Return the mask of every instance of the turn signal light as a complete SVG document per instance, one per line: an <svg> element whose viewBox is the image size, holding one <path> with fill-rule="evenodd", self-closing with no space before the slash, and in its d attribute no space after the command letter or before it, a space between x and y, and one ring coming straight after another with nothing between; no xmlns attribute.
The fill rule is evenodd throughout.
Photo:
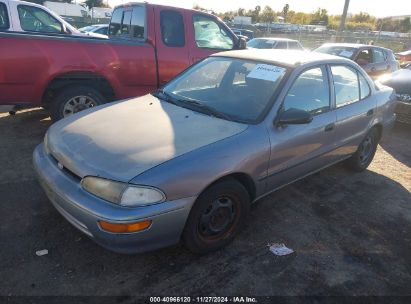
<svg viewBox="0 0 411 304"><path fill-rule="evenodd" d="M103 221L99 221L99 224L102 229L109 232L116 233L129 233L141 231L146 229L150 227L152 223L151 219L146 221L137 222L131 223L112 223Z"/></svg>

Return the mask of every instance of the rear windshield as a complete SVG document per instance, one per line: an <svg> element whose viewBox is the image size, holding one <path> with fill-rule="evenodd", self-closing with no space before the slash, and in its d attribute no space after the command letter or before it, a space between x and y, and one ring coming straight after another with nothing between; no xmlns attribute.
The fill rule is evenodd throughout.
<svg viewBox="0 0 411 304"><path fill-rule="evenodd" d="M356 48L341 46L321 46L314 51L317 52L333 55L347 58L352 59L354 54L355 54L357 49Z"/></svg>
<svg viewBox="0 0 411 304"><path fill-rule="evenodd" d="M114 10L108 32L110 36L116 36L127 37L132 38L145 39L146 35L146 21L145 6L137 5L132 7L120 7Z"/></svg>
<svg viewBox="0 0 411 304"><path fill-rule="evenodd" d="M9 23L7 9L4 3L0 3L0 30L4 30L9 28Z"/></svg>

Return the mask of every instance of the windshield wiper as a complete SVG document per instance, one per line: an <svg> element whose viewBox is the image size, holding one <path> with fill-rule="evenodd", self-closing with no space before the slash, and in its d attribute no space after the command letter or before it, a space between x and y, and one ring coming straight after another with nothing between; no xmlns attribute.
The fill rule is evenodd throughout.
<svg viewBox="0 0 411 304"><path fill-rule="evenodd" d="M223 113L212 107L199 102L194 100L185 99L179 101L192 105L197 108L201 110L200 111L215 117L217 118L221 118L227 120L233 120L230 116L224 113Z"/></svg>
<svg viewBox="0 0 411 304"><path fill-rule="evenodd" d="M179 100L175 98L168 93L166 92L162 89L158 89L152 93L152 95L162 100L170 103L176 105L178 105L178 102Z"/></svg>
<svg viewBox="0 0 411 304"><path fill-rule="evenodd" d="M201 110L199 111L203 113L217 118L221 118L227 120L233 120L233 118L228 115L221 112L212 107L191 99L183 99L177 98L164 91L163 89L159 89L152 93L153 97L154 96L172 104L188 108L192 110L195 108Z"/></svg>

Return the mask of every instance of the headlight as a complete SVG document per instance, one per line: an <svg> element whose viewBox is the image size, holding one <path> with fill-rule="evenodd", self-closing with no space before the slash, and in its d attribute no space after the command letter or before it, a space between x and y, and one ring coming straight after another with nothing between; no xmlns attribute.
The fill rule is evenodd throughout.
<svg viewBox="0 0 411 304"><path fill-rule="evenodd" d="M84 178L81 183L83 188L94 195L110 202L124 206L132 207L137 206L144 206L159 203L165 200L165 196L164 193L157 189L151 187L141 186L136 186L125 183L110 180L96 177L89 176Z"/></svg>

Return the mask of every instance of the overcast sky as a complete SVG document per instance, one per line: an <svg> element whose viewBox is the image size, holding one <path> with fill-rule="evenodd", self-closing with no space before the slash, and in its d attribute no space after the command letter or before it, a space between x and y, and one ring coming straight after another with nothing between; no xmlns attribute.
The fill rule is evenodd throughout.
<svg viewBox="0 0 411 304"><path fill-rule="evenodd" d="M252 9L257 5L263 6L268 5L277 11L281 11L284 5L288 2L291 10L300 11L308 13L315 11L319 7L327 9L330 14L341 14L344 6L344 0L273 0L269 1L265 0L209 0L205 1L193 0L149 0L148 2L188 8L192 8L193 4L197 4L205 8L213 10L217 12L222 12L230 10L235 10L240 7L248 9ZM366 12L377 17L382 17L400 15L411 15L411 0L350 0L349 13L357 13L361 11ZM123 3L131 2L128 0L108 0L110 5L114 6Z"/></svg>

